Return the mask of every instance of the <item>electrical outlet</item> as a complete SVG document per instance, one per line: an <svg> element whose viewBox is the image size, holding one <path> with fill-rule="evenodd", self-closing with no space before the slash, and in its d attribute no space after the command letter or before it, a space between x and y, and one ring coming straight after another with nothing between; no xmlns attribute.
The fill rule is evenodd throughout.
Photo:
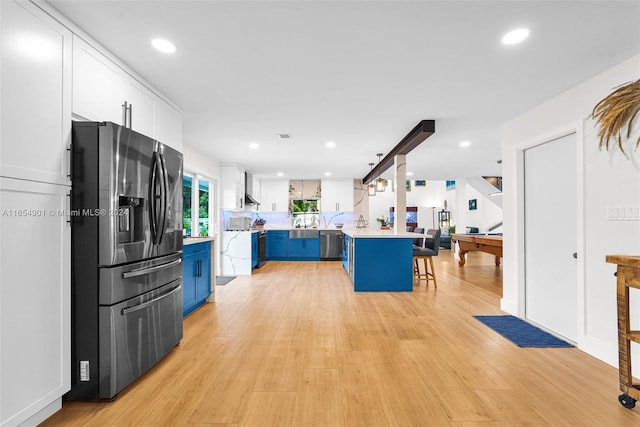
<svg viewBox="0 0 640 427"><path fill-rule="evenodd" d="M610 221L636 221L640 220L640 205L634 204L630 204L628 205L611 205L606 207L606 219Z"/></svg>
<svg viewBox="0 0 640 427"><path fill-rule="evenodd" d="M90 381L90 366L89 361L80 361L80 381Z"/></svg>

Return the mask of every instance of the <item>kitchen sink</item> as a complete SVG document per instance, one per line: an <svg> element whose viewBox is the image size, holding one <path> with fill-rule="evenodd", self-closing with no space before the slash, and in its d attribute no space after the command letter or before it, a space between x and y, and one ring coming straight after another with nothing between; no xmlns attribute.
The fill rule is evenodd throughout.
<svg viewBox="0 0 640 427"><path fill-rule="evenodd" d="M319 238L319 231L316 229L296 229L294 230L290 230L289 233L289 238Z"/></svg>

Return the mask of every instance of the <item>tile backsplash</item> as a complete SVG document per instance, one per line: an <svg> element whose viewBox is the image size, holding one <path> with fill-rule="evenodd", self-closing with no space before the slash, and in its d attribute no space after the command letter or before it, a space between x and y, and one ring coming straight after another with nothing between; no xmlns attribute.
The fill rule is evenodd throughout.
<svg viewBox="0 0 640 427"><path fill-rule="evenodd" d="M225 230L229 230L229 218L238 216L249 217L253 220L260 218L266 220L264 227L266 229L288 229L292 227L292 216L286 213L237 212L227 210L222 210L223 226ZM343 224L345 228L354 228L356 219L353 213L349 212L333 212L331 213L320 214L320 228L335 228L335 224Z"/></svg>

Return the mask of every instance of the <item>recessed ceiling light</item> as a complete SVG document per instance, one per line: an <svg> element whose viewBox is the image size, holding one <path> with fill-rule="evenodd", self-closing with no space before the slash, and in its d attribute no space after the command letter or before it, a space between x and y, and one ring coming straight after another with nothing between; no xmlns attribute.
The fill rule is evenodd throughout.
<svg viewBox="0 0 640 427"><path fill-rule="evenodd" d="M462 147L467 147L471 145L472 144L468 141L462 141L464 142L460 142L459 146Z"/></svg>
<svg viewBox="0 0 640 427"><path fill-rule="evenodd" d="M336 145L336 143L332 141L330 141L325 144L327 148L334 148Z"/></svg>
<svg viewBox="0 0 640 427"><path fill-rule="evenodd" d="M325 171L324 176L329 176L332 174L330 172L326 172Z"/></svg>
<svg viewBox="0 0 640 427"><path fill-rule="evenodd" d="M408 176L412 176L413 174L413 172L407 172L406 175Z"/></svg>
<svg viewBox="0 0 640 427"><path fill-rule="evenodd" d="M251 149L257 149L259 148L259 144L255 143L250 143L249 146Z"/></svg>
<svg viewBox="0 0 640 427"><path fill-rule="evenodd" d="M284 173L282 172L279 172L278 171L277 176L281 177L284 176Z"/></svg>
<svg viewBox="0 0 640 427"><path fill-rule="evenodd" d="M177 49L175 45L169 41L168 41L164 39L157 38L152 40L152 46L157 50L164 53L175 53Z"/></svg>
<svg viewBox="0 0 640 427"><path fill-rule="evenodd" d="M523 41L527 38L529 34L529 30L525 28L521 28L509 32L503 36L502 41L503 44L508 45L516 44Z"/></svg>

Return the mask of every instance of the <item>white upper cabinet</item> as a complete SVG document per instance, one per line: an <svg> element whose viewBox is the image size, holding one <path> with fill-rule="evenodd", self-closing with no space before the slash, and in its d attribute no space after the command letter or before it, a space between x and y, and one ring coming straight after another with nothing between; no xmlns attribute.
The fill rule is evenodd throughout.
<svg viewBox="0 0 640 427"><path fill-rule="evenodd" d="M259 210L265 212L288 212L289 206L289 180L282 180L266 181L261 181L260 189Z"/></svg>
<svg viewBox="0 0 640 427"><path fill-rule="evenodd" d="M236 165L220 165L220 182L222 198L222 209L236 210L240 210L244 209L245 189L245 170Z"/></svg>
<svg viewBox="0 0 640 427"><path fill-rule="evenodd" d="M73 41L73 113L79 118L92 121L108 121L123 125L123 115L124 91L122 78L123 70L97 50L75 35Z"/></svg>
<svg viewBox="0 0 640 427"><path fill-rule="evenodd" d="M70 143L71 125L71 32L28 2L19 3L1 0L1 19L0 32L1 36L0 59L1 68L0 125L0 176L69 185L69 164L66 150Z"/></svg>
<svg viewBox="0 0 640 427"><path fill-rule="evenodd" d="M79 37L74 35L73 40L73 113L76 119L95 121L109 121L126 126L142 134L160 141L178 150L182 150L182 117L181 113L128 73L118 64Z"/></svg>
<svg viewBox="0 0 640 427"><path fill-rule="evenodd" d="M156 121L155 125L156 133L156 139L161 142L172 147L173 148L180 151L182 150L182 117L181 113L165 101L158 99L155 106L155 111Z"/></svg>
<svg viewBox="0 0 640 427"><path fill-rule="evenodd" d="M155 107L157 96L137 81L127 75L123 79L124 86L123 96L123 100L128 103L127 119L126 126L144 135L154 138L156 138L155 123Z"/></svg>
<svg viewBox="0 0 640 427"><path fill-rule="evenodd" d="M352 212L354 208L354 181L351 179L343 179L341 180L322 180L321 185L321 210L324 212Z"/></svg>

